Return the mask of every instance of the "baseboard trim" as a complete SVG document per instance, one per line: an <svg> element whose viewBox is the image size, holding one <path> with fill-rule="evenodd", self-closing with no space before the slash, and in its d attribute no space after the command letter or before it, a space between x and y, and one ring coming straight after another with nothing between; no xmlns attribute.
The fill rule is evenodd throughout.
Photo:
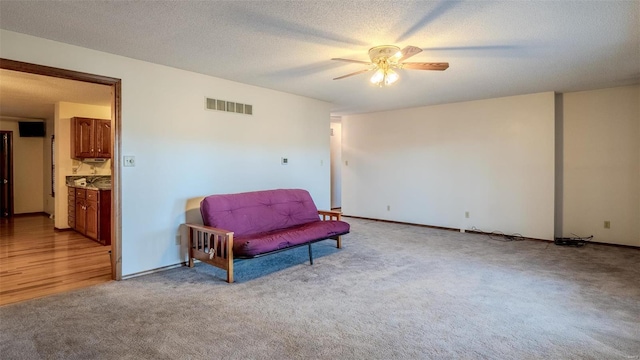
<svg viewBox="0 0 640 360"><path fill-rule="evenodd" d="M364 217L349 215L344 215L343 213L342 217L346 217L367 220L376 221L388 223L408 225L436 229L451 231L460 232L460 229L447 227L438 226L422 224L406 222L397 221L382 219ZM470 230L464 230L467 232L471 232Z"/></svg>
<svg viewBox="0 0 640 360"><path fill-rule="evenodd" d="M604 246L618 247L632 249L636 250L640 250L640 246L638 246L619 244L608 243L593 241L588 241L587 244L592 243L590 244L606 245Z"/></svg>
<svg viewBox="0 0 640 360"><path fill-rule="evenodd" d="M182 262L180 263L166 266L149 270L135 273L122 276L122 280L124 280L142 276L160 272L180 267L187 266L187 262Z"/></svg>
<svg viewBox="0 0 640 360"><path fill-rule="evenodd" d="M554 241L554 240L543 239L537 238L526 237L522 236L522 240L537 241L541 241L550 243ZM465 232L479 235L491 235L491 233L486 233L481 231L475 230L469 230L465 229ZM496 236L500 236L498 235L496 234ZM510 234L506 234L504 235L508 235Z"/></svg>
<svg viewBox="0 0 640 360"><path fill-rule="evenodd" d="M348 215L341 215L345 217L382 222L399 224L415 226L424 227L443 230L460 232L462 229L454 228L437 226L397 221L381 219L363 217ZM593 241L589 241L588 244L593 244L609 246L627 248L631 249L640 250L640 247L631 245L616 244ZM542 239L537 238L523 237L524 240L539 241L550 243L554 242L554 240ZM467 233L482 235L487 235L479 231L466 229L464 231Z"/></svg>
<svg viewBox="0 0 640 360"><path fill-rule="evenodd" d="M45 212L29 212L31 213L27 213L13 214L13 217L20 217L37 216L45 216L50 217L48 216L50 215Z"/></svg>
<svg viewBox="0 0 640 360"><path fill-rule="evenodd" d="M54 231L59 232L73 231L73 229L71 228L65 228L61 229L61 228L54 227Z"/></svg>

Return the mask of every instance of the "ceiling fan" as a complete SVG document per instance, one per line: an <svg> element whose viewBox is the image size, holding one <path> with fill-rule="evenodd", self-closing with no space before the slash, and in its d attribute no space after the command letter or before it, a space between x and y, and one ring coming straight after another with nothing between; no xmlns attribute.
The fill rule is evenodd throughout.
<svg viewBox="0 0 640 360"><path fill-rule="evenodd" d="M357 60L338 58L332 58L332 60L364 64L370 66L369 68L345 75L332 79L337 80L356 75L371 71L376 71L370 79L370 83L380 86L390 85L398 80L399 76L393 69L433 70L441 71L445 70L449 67L448 63L403 62L405 60L421 52L422 49L412 46L408 46L401 50L399 47L391 45L384 45L371 48L368 53L369 53L370 62Z"/></svg>

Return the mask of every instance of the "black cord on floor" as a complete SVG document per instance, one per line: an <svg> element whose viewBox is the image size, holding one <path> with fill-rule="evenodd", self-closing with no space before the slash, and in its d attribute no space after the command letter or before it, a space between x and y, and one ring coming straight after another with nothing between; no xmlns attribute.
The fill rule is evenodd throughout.
<svg viewBox="0 0 640 360"><path fill-rule="evenodd" d="M507 234L500 231L486 232L479 229L474 226L471 229L471 231L483 234L483 235L487 235L490 239L494 240L498 240L506 242L511 241L521 241L526 239L519 233Z"/></svg>
<svg viewBox="0 0 640 360"><path fill-rule="evenodd" d="M573 237L556 237L553 242L557 245L572 246L580 247L585 245L588 241L592 240L593 236L594 235L592 235L588 237L580 237L575 234L571 234L575 236Z"/></svg>

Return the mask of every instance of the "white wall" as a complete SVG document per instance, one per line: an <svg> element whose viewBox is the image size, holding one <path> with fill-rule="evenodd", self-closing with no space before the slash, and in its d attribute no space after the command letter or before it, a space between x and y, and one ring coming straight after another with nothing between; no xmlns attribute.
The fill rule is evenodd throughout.
<svg viewBox="0 0 640 360"><path fill-rule="evenodd" d="M329 209L330 203L329 103L234 82L7 31L0 30L0 57L113 77L122 79L122 154L136 156L136 167L121 168L122 188L122 273L126 275L178 263L184 260L175 239L179 225L184 222L188 199L208 194L291 187L308 189L319 208ZM254 105L254 116L203 110L205 96ZM279 165L282 156L289 157L289 165Z"/></svg>
<svg viewBox="0 0 640 360"><path fill-rule="evenodd" d="M563 94L563 154L564 158L562 232L563 236L569 236L573 233L582 236L594 235L594 241L627 245L640 246L640 86L631 86ZM604 221L611 221L611 229L604 229Z"/></svg>
<svg viewBox="0 0 640 360"><path fill-rule="evenodd" d="M43 187L44 176L43 169L43 150L44 138L40 137L19 137L19 122L12 120L0 120L0 130L13 131L13 169L14 191L14 214L41 212L45 211L43 203L44 198Z"/></svg>
<svg viewBox="0 0 640 360"><path fill-rule="evenodd" d="M95 175L110 175L110 160L104 163L98 164L86 164L71 158L71 124L70 119L73 117L83 117L103 119L111 119L111 108L108 106L101 106L64 102L59 102L55 104L55 152L56 170L55 227L59 229L69 228L68 223L68 202L66 180L66 176L75 175L92 175L94 172L90 166L95 166ZM78 170L74 175L74 169Z"/></svg>
<svg viewBox="0 0 640 360"><path fill-rule="evenodd" d="M554 229L554 92L535 94L342 117L343 183L342 209L345 214L366 217L438 226L469 229L474 226L485 231L499 230L508 233L519 233L527 237L553 239ZM465 211L470 211L470 218L465 219Z"/></svg>
<svg viewBox="0 0 640 360"><path fill-rule="evenodd" d="M342 186L342 177L341 173L342 165L342 148L341 150L342 142L342 123L332 122L330 126L332 133L330 140L331 171L331 208L341 208Z"/></svg>

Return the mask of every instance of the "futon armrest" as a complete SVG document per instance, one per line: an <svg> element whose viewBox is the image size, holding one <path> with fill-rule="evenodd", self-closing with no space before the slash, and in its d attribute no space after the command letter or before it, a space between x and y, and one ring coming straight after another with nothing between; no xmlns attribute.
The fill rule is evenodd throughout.
<svg viewBox="0 0 640 360"><path fill-rule="evenodd" d="M341 214L343 214L339 211L318 210L319 215L321 215L323 221L327 220L327 216L329 220L341 220Z"/></svg>
<svg viewBox="0 0 640 360"><path fill-rule="evenodd" d="M233 242L234 232L228 230L197 224L184 224L188 228L189 240L189 267L193 267L195 259L208 263L227 271L227 283L233 283Z"/></svg>
<svg viewBox="0 0 640 360"><path fill-rule="evenodd" d="M229 235L233 235L234 233L233 231L207 226L206 225L192 224L187 223L184 225L195 230L198 230L203 232L208 233L224 236Z"/></svg>

